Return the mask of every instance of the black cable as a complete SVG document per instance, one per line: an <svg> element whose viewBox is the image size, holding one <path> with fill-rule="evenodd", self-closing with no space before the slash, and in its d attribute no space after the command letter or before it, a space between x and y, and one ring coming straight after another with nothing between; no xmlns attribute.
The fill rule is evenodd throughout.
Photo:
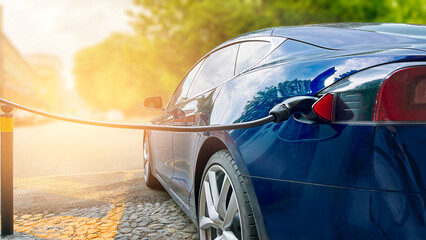
<svg viewBox="0 0 426 240"><path fill-rule="evenodd" d="M166 131L183 132L206 132L210 131L231 130L239 129L256 127L270 122L275 121L275 117L272 115L252 121L240 123L236 123L228 125L204 126L190 126L186 127L180 126L149 125L137 124L127 124L107 122L98 121L84 120L57 115L42 111L32 108L28 107L0 98L0 102L9 106L23 110L29 112L43 116L59 120L82 124L106 127L129 129L148 130Z"/></svg>

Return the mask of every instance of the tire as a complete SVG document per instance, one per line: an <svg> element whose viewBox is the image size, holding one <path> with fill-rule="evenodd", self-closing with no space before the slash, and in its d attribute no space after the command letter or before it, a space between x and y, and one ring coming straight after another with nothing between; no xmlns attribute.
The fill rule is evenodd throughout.
<svg viewBox="0 0 426 240"><path fill-rule="evenodd" d="M198 207L198 221L200 240L209 239L258 239L258 236L255 222L243 177L229 151L222 150L217 152L211 157L206 166L203 175L199 192Z"/></svg>
<svg viewBox="0 0 426 240"><path fill-rule="evenodd" d="M151 189L162 190L163 188L161 184L156 178L153 174L151 168L150 161L151 161L149 152L148 147L148 143L147 138L145 135L144 143L143 147L144 147L143 153L144 157L144 175L145 185Z"/></svg>

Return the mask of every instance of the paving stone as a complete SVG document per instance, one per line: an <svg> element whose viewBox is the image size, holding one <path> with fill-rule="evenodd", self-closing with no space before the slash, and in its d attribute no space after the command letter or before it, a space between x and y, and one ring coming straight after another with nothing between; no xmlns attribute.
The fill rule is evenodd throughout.
<svg viewBox="0 0 426 240"><path fill-rule="evenodd" d="M150 223L146 222L140 222L139 221L138 226L144 227L148 225Z"/></svg>
<svg viewBox="0 0 426 240"><path fill-rule="evenodd" d="M34 215L28 214L20 216L14 216L16 234L21 237L16 239L108 239L125 240L148 239L190 239L197 240L199 239L196 227L191 221L179 208L172 199L164 202L142 203L108 204L101 206L87 208L75 209L58 214L48 213ZM18 234L24 234L24 237Z"/></svg>
<svg viewBox="0 0 426 240"><path fill-rule="evenodd" d="M132 230L133 229L127 228L121 228L120 231L122 233L130 233Z"/></svg>

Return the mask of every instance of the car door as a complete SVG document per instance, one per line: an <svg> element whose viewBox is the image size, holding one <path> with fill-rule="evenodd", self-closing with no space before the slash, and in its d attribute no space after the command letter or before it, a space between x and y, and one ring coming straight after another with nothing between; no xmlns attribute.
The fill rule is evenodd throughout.
<svg viewBox="0 0 426 240"><path fill-rule="evenodd" d="M173 174L173 162L172 139L172 133L164 131L151 131L151 134L149 135L150 145L152 146L150 150L151 154L151 162L150 160L151 167L154 171L166 184L170 184L170 178ZM172 121L172 116L166 111L156 118L151 122L156 125L169 125Z"/></svg>
<svg viewBox="0 0 426 240"><path fill-rule="evenodd" d="M218 86L226 80L234 77L235 63L239 44L233 44L212 53L206 58L204 64L197 75L190 89L186 100L179 104L178 110L181 114L172 120L174 125L197 126L210 125L210 117L213 104L219 90ZM193 187L193 180L192 176L194 175L196 160L196 156L198 141L202 133L189 133L173 132L173 151L175 168L172 180L174 184L175 191L185 203L189 205L189 199L190 193Z"/></svg>
<svg viewBox="0 0 426 240"><path fill-rule="evenodd" d="M171 185L171 179L173 175L174 168L173 147L173 143L172 132L164 131L152 131L151 135L152 149L151 148L153 163L152 161L152 166L156 171L163 181L170 185ZM173 125L173 120L179 117L178 104L184 100L187 95L190 86L203 61L198 62L188 73L175 91L165 111L157 118L152 122L153 124L164 125Z"/></svg>

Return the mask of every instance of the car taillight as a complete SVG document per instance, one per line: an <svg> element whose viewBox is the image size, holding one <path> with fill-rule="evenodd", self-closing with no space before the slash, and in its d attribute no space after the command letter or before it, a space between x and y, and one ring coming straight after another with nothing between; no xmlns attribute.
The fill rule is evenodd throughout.
<svg viewBox="0 0 426 240"><path fill-rule="evenodd" d="M329 93L327 93L327 94L320 98L312 107L313 112L322 119L326 121L332 121L333 119L333 104L334 106L333 99L333 95Z"/></svg>
<svg viewBox="0 0 426 240"><path fill-rule="evenodd" d="M365 123L369 122L390 123L422 123L426 122L426 65L403 68L403 69L390 73L385 66L374 69L368 70L342 80L336 84L320 92L322 96L312 107L313 112L320 118L326 121L336 123Z"/></svg>
<svg viewBox="0 0 426 240"><path fill-rule="evenodd" d="M373 119L375 121L426 121L426 67L422 66L417 67L413 67L400 70L394 73L383 82L380 88L377 96Z"/></svg>

